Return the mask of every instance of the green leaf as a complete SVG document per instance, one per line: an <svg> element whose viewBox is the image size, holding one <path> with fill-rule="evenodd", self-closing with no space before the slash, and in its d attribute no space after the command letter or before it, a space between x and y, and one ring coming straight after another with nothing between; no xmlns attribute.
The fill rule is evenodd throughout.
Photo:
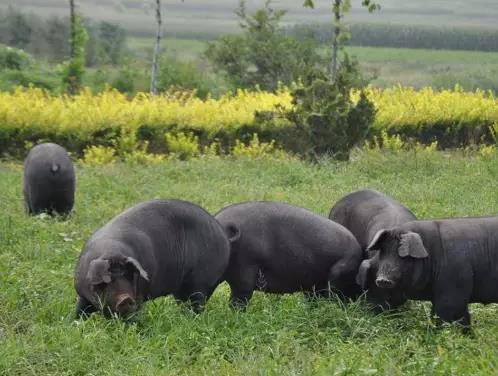
<svg viewBox="0 0 498 376"><path fill-rule="evenodd" d="M304 5L304 7L310 8L314 8L314 4L313 0L305 0Z"/></svg>
<svg viewBox="0 0 498 376"><path fill-rule="evenodd" d="M368 7L367 8L369 12L373 12L381 9L381 7L380 5L375 3L371 0L362 0L362 5L366 7Z"/></svg>

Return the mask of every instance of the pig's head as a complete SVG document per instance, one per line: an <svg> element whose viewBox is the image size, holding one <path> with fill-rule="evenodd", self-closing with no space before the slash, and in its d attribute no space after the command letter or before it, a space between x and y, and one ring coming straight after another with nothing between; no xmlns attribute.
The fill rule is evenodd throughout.
<svg viewBox="0 0 498 376"><path fill-rule="evenodd" d="M92 300L106 313L115 313L126 316L137 311L143 298L139 287L141 278L147 282L149 278L147 273L135 258L122 256L124 257L100 258L95 259L90 262L86 277L89 288L92 294Z"/></svg>
<svg viewBox="0 0 498 376"><path fill-rule="evenodd" d="M356 282L365 291L367 291L367 298L368 302L378 309L385 310L396 308L403 304L406 300L401 289L389 289L379 288L375 283L379 260L379 252L370 253L371 258L364 259L359 268L356 278Z"/></svg>
<svg viewBox="0 0 498 376"><path fill-rule="evenodd" d="M376 256L376 273L375 284L381 288L393 288L397 286L412 283L420 278L420 265L416 269L416 262L429 256L420 235L414 232L407 231L396 229L390 230L380 230L374 237L366 251L378 250L378 256Z"/></svg>

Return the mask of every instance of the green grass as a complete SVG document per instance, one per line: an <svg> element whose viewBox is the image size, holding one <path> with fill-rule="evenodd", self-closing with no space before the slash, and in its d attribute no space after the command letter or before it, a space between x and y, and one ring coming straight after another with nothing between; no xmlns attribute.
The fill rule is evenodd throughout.
<svg viewBox="0 0 498 376"><path fill-rule="evenodd" d="M125 208L143 200L155 198L180 198L193 201L213 212L230 203L248 200L280 200L308 208L326 216L333 203L346 193L365 187L380 189L408 205L422 218L493 214L498 212L496 185L498 178L498 160L465 156L461 153L401 154L391 156L373 153L356 153L351 163L325 162L319 165L311 165L298 161L268 161L198 160L187 162L169 162L149 167L120 165L98 168L78 167L77 203L74 214L67 222L55 219L31 218L24 215L21 197L22 167L18 164L0 164L1 209L0 228L0 374L5 375L288 375L456 374L461 375L496 374L498 370L498 314L496 306L471 305L475 336L466 336L456 327L435 328L429 318L429 304L411 302L401 313L373 315L359 302L344 307L335 302L320 301L308 306L300 293L278 297L256 293L246 313L233 312L228 306L228 287L222 284L209 302L205 313L197 317L177 306L171 297L161 298L147 304L139 317L132 323L104 319L98 314L85 321L74 321L72 317L76 295L73 286L73 268L84 242L91 233Z"/></svg>
<svg viewBox="0 0 498 376"><path fill-rule="evenodd" d="M207 46L207 42L202 40L190 39L164 38L161 43L161 49L163 53L177 58L181 60L197 60L205 50ZM127 45L134 55L150 60L155 42L154 38L148 37L132 37L127 40Z"/></svg>

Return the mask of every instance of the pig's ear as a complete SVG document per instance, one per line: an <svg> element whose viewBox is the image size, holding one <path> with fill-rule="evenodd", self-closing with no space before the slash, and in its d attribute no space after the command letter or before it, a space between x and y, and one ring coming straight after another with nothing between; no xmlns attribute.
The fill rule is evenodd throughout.
<svg viewBox="0 0 498 376"><path fill-rule="evenodd" d="M380 248L380 244L385 238L388 234L389 233L387 229L382 229L377 232L368 246L367 245L366 251L369 252L376 250Z"/></svg>
<svg viewBox="0 0 498 376"><path fill-rule="evenodd" d="M226 225L225 226L225 232L227 236L230 243L234 242L240 238L240 231L239 227L235 224L234 223L230 223Z"/></svg>
<svg viewBox="0 0 498 376"><path fill-rule="evenodd" d="M366 289L368 280L368 275L372 265L371 264L371 260L367 259L368 260L363 260L363 261L360 266L358 272L356 276L356 282L362 289Z"/></svg>
<svg viewBox="0 0 498 376"><path fill-rule="evenodd" d="M423 243L422 239L418 233L408 232L401 235L400 245L398 249L398 253L400 257L405 257L409 256L415 258L424 258L428 257L428 253Z"/></svg>
<svg viewBox="0 0 498 376"><path fill-rule="evenodd" d="M110 264L108 260L100 259L95 259L90 262L88 271L87 278L91 285L98 285L102 283L110 283L111 281Z"/></svg>
<svg viewBox="0 0 498 376"><path fill-rule="evenodd" d="M141 277L147 281L149 281L148 273L144 270L140 263L135 259L131 257L127 257L126 259L126 263L131 264L139 273Z"/></svg>

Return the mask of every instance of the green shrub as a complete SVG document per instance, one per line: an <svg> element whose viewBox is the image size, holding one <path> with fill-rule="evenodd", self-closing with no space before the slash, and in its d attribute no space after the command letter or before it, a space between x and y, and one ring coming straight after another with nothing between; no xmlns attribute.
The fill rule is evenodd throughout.
<svg viewBox="0 0 498 376"><path fill-rule="evenodd" d="M201 156L204 158L212 158L220 156L224 154L224 151L222 146L219 140L215 139L214 141L207 145L202 147L201 150Z"/></svg>
<svg viewBox="0 0 498 376"><path fill-rule="evenodd" d="M90 146L84 149L84 156L82 160L83 164L91 166L97 166L116 163L117 157L115 149L111 147L101 146Z"/></svg>
<svg viewBox="0 0 498 376"><path fill-rule="evenodd" d="M0 45L0 70L5 69L18 70L22 70L27 68L31 66L33 62L32 57L28 54L22 50L2 45Z"/></svg>
<svg viewBox="0 0 498 376"><path fill-rule="evenodd" d="M6 69L0 72L0 90L9 91L19 86L28 87L33 87L45 89L51 92L58 92L60 88L60 79L56 72L35 67L24 70L18 70Z"/></svg>
<svg viewBox="0 0 498 376"><path fill-rule="evenodd" d="M82 160L83 164L94 166L112 164L116 162L118 158L127 163L134 164L154 164L162 161L166 158L162 155L151 154L147 152L148 146L148 142L136 143L136 137L132 132L127 132L119 138L119 140L114 142L117 147L101 146L88 146L84 151L84 156Z"/></svg>
<svg viewBox="0 0 498 376"><path fill-rule="evenodd" d="M158 81L158 90L164 92L174 89L187 90L193 91L199 98L206 98L210 93L217 92L219 86L211 74L197 66L197 62L189 61L180 61L174 57L168 56L163 59L160 65L160 69Z"/></svg>
<svg viewBox="0 0 498 376"><path fill-rule="evenodd" d="M113 80L111 84L112 87L120 91L120 92L132 94L135 90L135 75L133 71L127 67L124 67L118 70L116 77Z"/></svg>
<svg viewBox="0 0 498 376"><path fill-rule="evenodd" d="M173 134L167 133L165 136L166 143L169 153L181 160L188 160L199 155L199 142L198 137L193 135L193 133L183 133L181 132L177 134Z"/></svg>
<svg viewBox="0 0 498 376"><path fill-rule="evenodd" d="M253 134L251 139L247 145L238 140L235 141L235 145L232 151L232 155L237 158L239 157L254 158L258 159L265 158L281 158L285 156L285 153L280 149L276 147L274 139L269 142L260 142L259 138L257 134Z"/></svg>
<svg viewBox="0 0 498 376"><path fill-rule="evenodd" d="M298 128L302 129L308 141L308 147L306 153L310 158L316 160L319 156L328 155L340 160L348 160L352 148L362 143L366 137L369 129L374 120L375 110L373 103L368 99L365 93L361 92L358 102L354 102L350 94L352 89L359 81L358 65L346 56L337 73L336 81L332 82L324 77L313 78L310 82L296 89L292 92L294 108L286 113L286 117Z"/></svg>
<svg viewBox="0 0 498 376"><path fill-rule="evenodd" d="M382 149L387 150L393 152L399 152L403 150L406 146L405 142L401 139L400 135L389 135L386 130L382 130L380 136L374 136L373 141L373 149L381 150Z"/></svg>
<svg viewBox="0 0 498 376"><path fill-rule="evenodd" d="M131 164L142 164L142 165L159 163L165 159L165 155L153 154L147 152L149 142L145 141L141 145L136 148L138 149L125 153L122 158L124 162Z"/></svg>

